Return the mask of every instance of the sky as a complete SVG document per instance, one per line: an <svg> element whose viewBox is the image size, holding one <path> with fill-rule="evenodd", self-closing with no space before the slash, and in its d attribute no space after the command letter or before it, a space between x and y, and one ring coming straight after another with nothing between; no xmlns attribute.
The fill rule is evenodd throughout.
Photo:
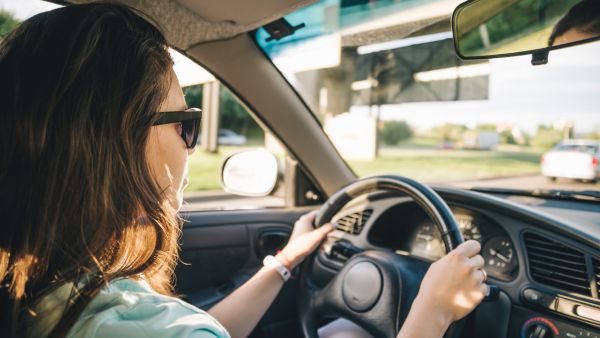
<svg viewBox="0 0 600 338"><path fill-rule="evenodd" d="M20 20L24 20L33 15L59 7L59 5L38 0L0 0L0 8L12 13L16 18Z"/></svg>

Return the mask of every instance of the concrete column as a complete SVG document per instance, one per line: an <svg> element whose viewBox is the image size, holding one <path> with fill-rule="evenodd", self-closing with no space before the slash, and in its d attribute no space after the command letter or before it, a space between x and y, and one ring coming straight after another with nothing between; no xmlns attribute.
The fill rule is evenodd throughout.
<svg viewBox="0 0 600 338"><path fill-rule="evenodd" d="M201 142L202 147L206 152L215 153L218 151L218 142L219 120L220 115L219 112L219 93L220 87L218 81L211 81L203 85L202 111Z"/></svg>

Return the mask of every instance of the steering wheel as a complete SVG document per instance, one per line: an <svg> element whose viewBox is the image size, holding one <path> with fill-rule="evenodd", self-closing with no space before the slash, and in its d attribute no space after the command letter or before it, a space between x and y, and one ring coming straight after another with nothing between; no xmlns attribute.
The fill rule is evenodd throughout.
<svg viewBox="0 0 600 338"><path fill-rule="evenodd" d="M299 299L300 319L304 337L311 338L318 338L317 327L320 318L331 317L343 317L354 322L362 327L375 337L395 338L407 316L429 264L417 259L388 252L373 250L353 255L325 286L320 286L315 281L315 268L327 269L320 261L320 255L324 255L321 249L305 260L300 275L300 294ZM385 191L402 193L412 198L430 217L440 232L446 251L450 252L464 241L456 221L450 209L440 196L430 188L409 178L391 175L362 178L347 186L329 198L319 211L315 219L315 227L319 227L329 222L346 204L360 196L377 191Z"/></svg>

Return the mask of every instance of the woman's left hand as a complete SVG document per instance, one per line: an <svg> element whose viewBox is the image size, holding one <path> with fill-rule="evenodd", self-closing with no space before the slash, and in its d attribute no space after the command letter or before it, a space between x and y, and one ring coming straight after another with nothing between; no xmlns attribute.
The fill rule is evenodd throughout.
<svg viewBox="0 0 600 338"><path fill-rule="evenodd" d="M303 261L303 259L315 250L326 237L328 233L333 230L333 226L330 224L326 224L316 229L313 228L313 223L317 213L317 211L313 211L300 217L300 218L295 224L288 243L276 257L293 268Z"/></svg>

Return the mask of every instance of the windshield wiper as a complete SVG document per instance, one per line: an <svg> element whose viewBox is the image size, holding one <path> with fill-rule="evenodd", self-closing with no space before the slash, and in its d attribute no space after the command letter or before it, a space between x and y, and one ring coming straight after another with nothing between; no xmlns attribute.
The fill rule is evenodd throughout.
<svg viewBox="0 0 600 338"><path fill-rule="evenodd" d="M479 187L474 187L469 190L486 193L492 193L512 195L528 196L548 198L574 200L580 200L600 202L600 191L591 190L575 191L570 190L548 189L523 190L519 189L495 188Z"/></svg>

